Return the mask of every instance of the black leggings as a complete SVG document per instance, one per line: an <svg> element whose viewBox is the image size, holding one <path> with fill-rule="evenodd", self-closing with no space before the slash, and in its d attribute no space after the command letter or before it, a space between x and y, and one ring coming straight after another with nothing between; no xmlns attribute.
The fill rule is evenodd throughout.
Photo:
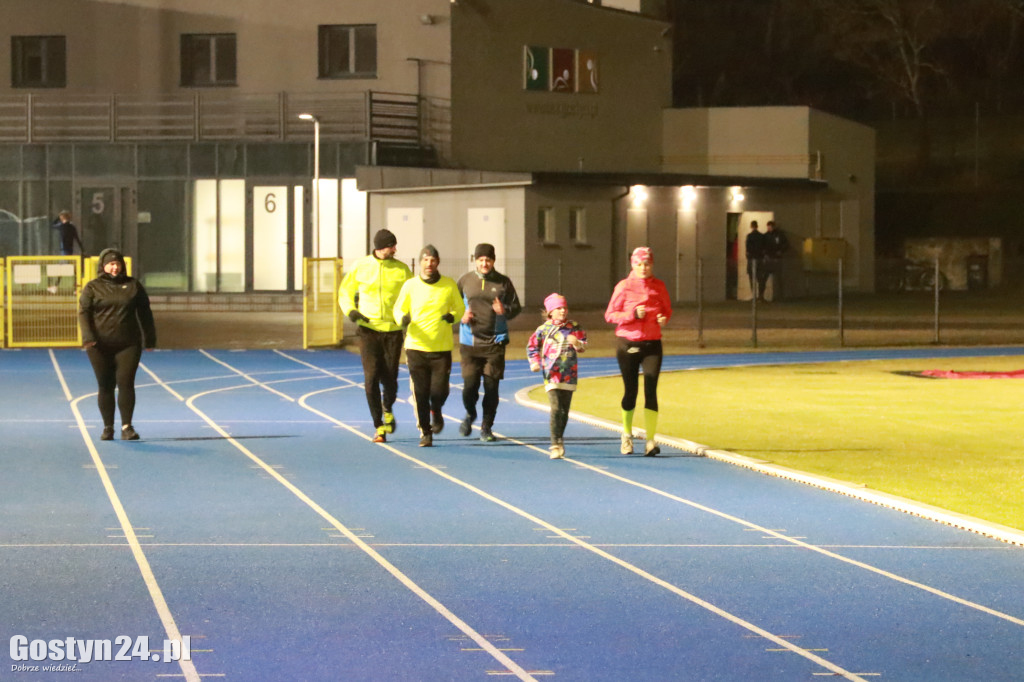
<svg viewBox="0 0 1024 682"><path fill-rule="evenodd" d="M555 388L547 391L550 405L550 420L551 440L552 444L561 444L568 419L572 399L574 391Z"/></svg>
<svg viewBox="0 0 1024 682"><path fill-rule="evenodd" d="M441 412L450 392L450 376L452 365L452 356L450 351L436 352L427 352L407 348L406 353L415 401L418 425L423 435L431 432L431 412Z"/></svg>
<svg viewBox="0 0 1024 682"><path fill-rule="evenodd" d="M141 345L134 345L122 348L105 348L98 345L87 348L87 354L94 371L98 386L97 402L104 426L114 426L115 392L116 388L116 404L120 413L122 425L131 424L135 406L135 377L141 359L142 349Z"/></svg>
<svg viewBox="0 0 1024 682"><path fill-rule="evenodd" d="M638 374L642 368L644 378L645 400L645 409L658 411L657 387L663 356L661 340L645 341L629 341L620 337L616 354L624 386L624 392L621 402L621 408L626 411L635 410L639 384Z"/></svg>
<svg viewBox="0 0 1024 682"><path fill-rule="evenodd" d="M397 397L399 364L405 334L400 330L388 332L379 332L359 325L357 332L360 342L360 352L364 375L364 385L368 407L375 428L383 425L383 412L391 412Z"/></svg>

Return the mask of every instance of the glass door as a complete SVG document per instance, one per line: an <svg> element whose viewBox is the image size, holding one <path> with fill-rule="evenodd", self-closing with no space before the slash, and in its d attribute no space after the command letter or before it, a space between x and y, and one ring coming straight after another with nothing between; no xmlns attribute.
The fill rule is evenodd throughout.
<svg viewBox="0 0 1024 682"><path fill-rule="evenodd" d="M137 246L137 214L135 193L134 188L124 184L80 184L77 194L78 204L76 215L72 217L73 222L77 220L80 230L80 235L86 255L97 256L104 248L117 248L127 256L135 258Z"/></svg>

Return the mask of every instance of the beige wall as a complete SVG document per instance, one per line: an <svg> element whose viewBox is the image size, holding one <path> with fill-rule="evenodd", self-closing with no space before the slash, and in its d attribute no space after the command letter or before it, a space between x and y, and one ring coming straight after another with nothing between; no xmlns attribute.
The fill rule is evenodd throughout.
<svg viewBox="0 0 1024 682"><path fill-rule="evenodd" d="M418 86L417 64L407 58L422 58L424 94L445 98L449 97L449 0L222 0L126 0L118 3L93 0L3 0L0 4L0 45L8 46L12 35L66 35L68 54L68 87L57 92L110 94L188 91L179 87L179 46L181 33L233 32L238 38L238 86L222 89L231 93L302 92L357 92L369 89L415 94ZM317 29L320 24L362 24L378 25L378 77L374 79L317 79ZM0 74L10 74L10 49L0 49ZM27 90L11 90L7 76L0 78L0 94L21 94ZM424 24L419 17L430 15L434 23Z"/></svg>
<svg viewBox="0 0 1024 682"><path fill-rule="evenodd" d="M651 171L658 170L661 140L661 110L671 104L671 40L668 23L568 0L475 0L452 5L452 97L459 105L452 110L453 157L462 166L486 169L529 170L596 171ZM593 50L598 53L599 93L593 94L536 92L524 90L524 49L525 45Z"/></svg>

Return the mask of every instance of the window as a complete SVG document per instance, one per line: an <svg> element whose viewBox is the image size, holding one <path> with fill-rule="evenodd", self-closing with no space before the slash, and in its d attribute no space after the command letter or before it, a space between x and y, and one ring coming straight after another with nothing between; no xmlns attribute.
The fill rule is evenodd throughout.
<svg viewBox="0 0 1024 682"><path fill-rule="evenodd" d="M555 217L554 209L551 207L542 207L538 209L538 238L544 244L555 244L557 241Z"/></svg>
<svg viewBox="0 0 1024 682"><path fill-rule="evenodd" d="M318 72L320 78L375 78L377 74L377 42L375 25L320 25L319 30L319 59Z"/></svg>
<svg viewBox="0 0 1024 682"><path fill-rule="evenodd" d="M586 224L586 219L585 208L581 207L571 207L569 214L569 237L572 242L579 245L588 243Z"/></svg>
<svg viewBox="0 0 1024 682"><path fill-rule="evenodd" d="M11 46L12 88L62 88L66 86L66 36L11 36Z"/></svg>
<svg viewBox="0 0 1024 682"><path fill-rule="evenodd" d="M181 86L230 86L237 84L236 34L182 34L181 39Z"/></svg>

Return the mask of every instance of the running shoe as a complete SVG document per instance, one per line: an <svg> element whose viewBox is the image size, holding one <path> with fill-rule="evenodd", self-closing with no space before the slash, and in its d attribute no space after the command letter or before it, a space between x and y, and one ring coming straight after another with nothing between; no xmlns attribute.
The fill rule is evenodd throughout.
<svg viewBox="0 0 1024 682"><path fill-rule="evenodd" d="M371 442L378 443L386 443L386 435L387 431L385 426L378 427L374 436Z"/></svg>
<svg viewBox="0 0 1024 682"><path fill-rule="evenodd" d="M564 458L564 447L560 444L554 444L550 446L549 454L549 459L560 459Z"/></svg>
<svg viewBox="0 0 1024 682"><path fill-rule="evenodd" d="M620 453L624 455L628 455L633 453L633 440L631 435L623 433L621 437L620 446Z"/></svg>
<svg viewBox="0 0 1024 682"><path fill-rule="evenodd" d="M432 433L437 434L441 433L444 427L444 419L442 413L439 411L431 411L431 429Z"/></svg>
<svg viewBox="0 0 1024 682"><path fill-rule="evenodd" d="M646 443L645 456L651 457L660 454L660 447L652 440L648 440Z"/></svg>
<svg viewBox="0 0 1024 682"><path fill-rule="evenodd" d="M132 441L141 439L139 435L130 424L122 426L121 437L122 440L128 440Z"/></svg>
<svg viewBox="0 0 1024 682"><path fill-rule="evenodd" d="M460 424L459 431L460 435L467 437L472 433L472 425L475 417L468 415L467 414Z"/></svg>
<svg viewBox="0 0 1024 682"><path fill-rule="evenodd" d="M432 433L429 432L422 435L419 441L419 447L432 447Z"/></svg>
<svg viewBox="0 0 1024 682"><path fill-rule="evenodd" d="M106 441L113 440L114 434L114 426L104 426L100 439Z"/></svg>
<svg viewBox="0 0 1024 682"><path fill-rule="evenodd" d="M397 427L397 422L395 418L393 413L389 411L385 411L383 414L383 418L384 424L382 428L384 428L386 433L394 433Z"/></svg>

